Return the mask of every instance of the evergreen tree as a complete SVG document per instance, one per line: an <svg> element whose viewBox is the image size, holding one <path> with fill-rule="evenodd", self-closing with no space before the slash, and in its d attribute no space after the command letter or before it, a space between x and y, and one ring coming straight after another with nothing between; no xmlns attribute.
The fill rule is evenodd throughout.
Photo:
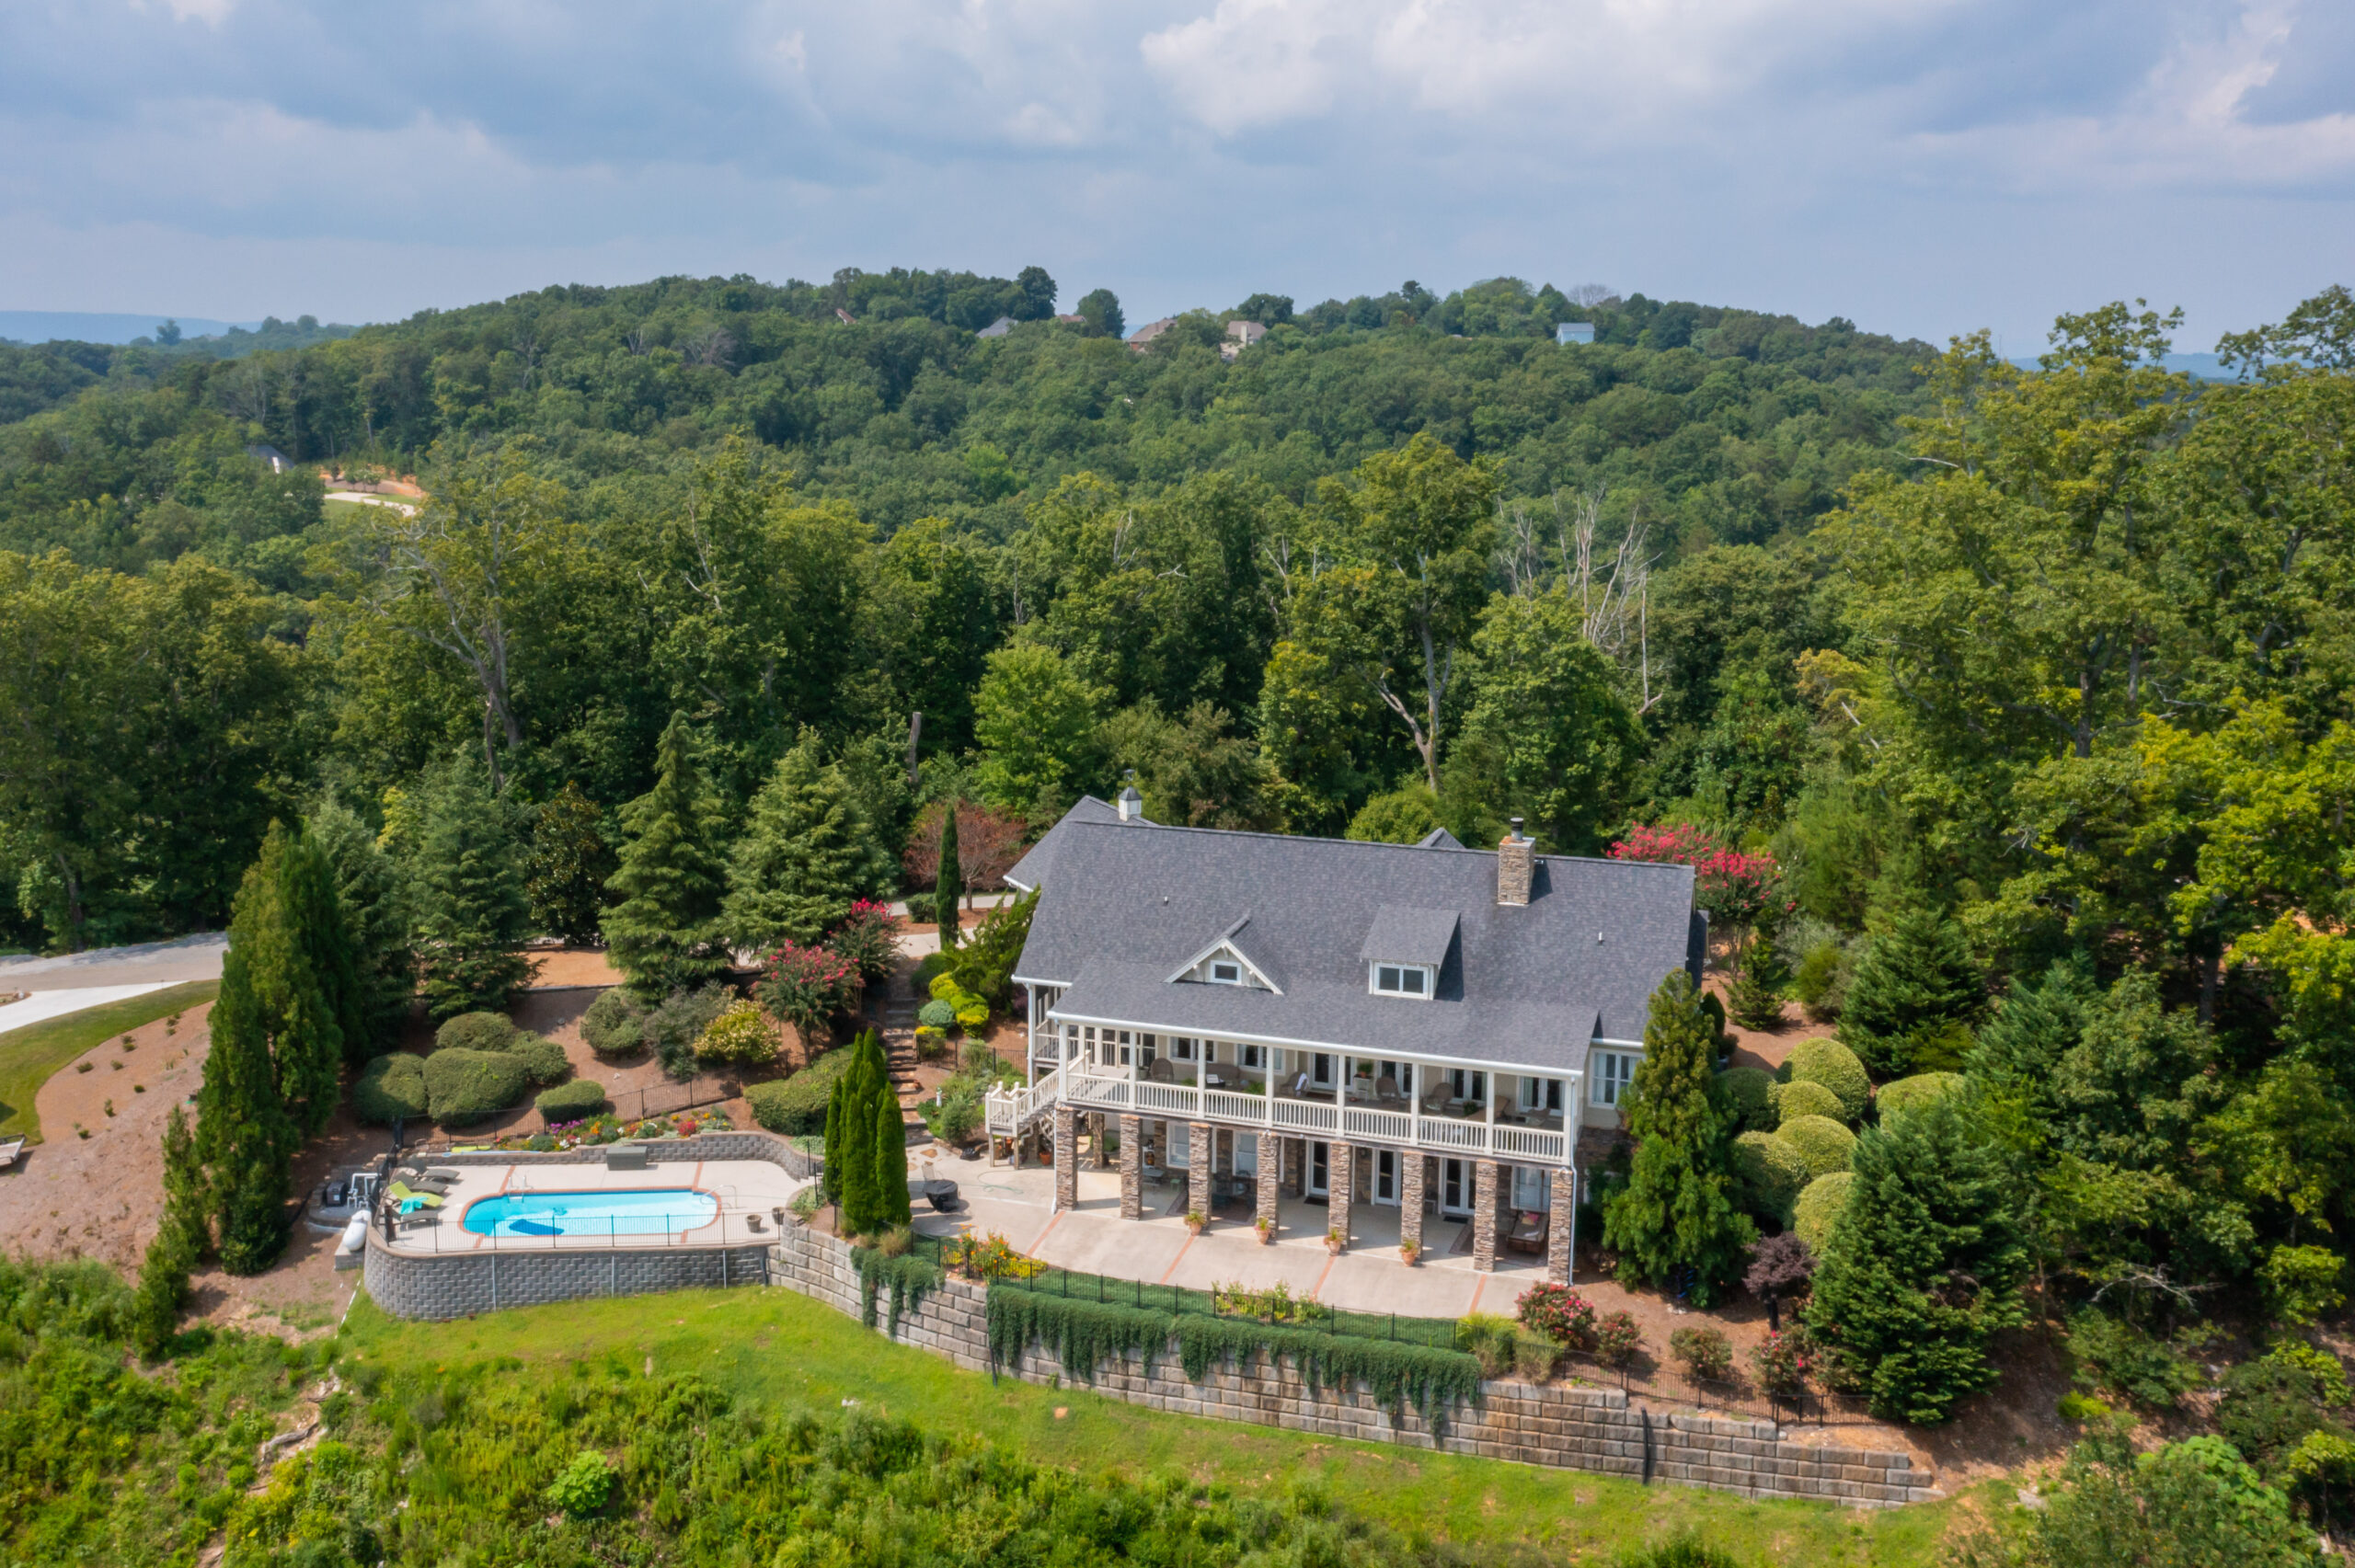
<svg viewBox="0 0 2355 1568"><path fill-rule="evenodd" d="M328 863L357 974L357 1005L347 1024L344 1047L347 1059L362 1060L390 1045L406 1017L416 990L416 978L397 869L358 814L330 795L307 820L306 830Z"/></svg>
<svg viewBox="0 0 2355 1568"><path fill-rule="evenodd" d="M787 753L751 803L749 824L734 848L722 926L731 943L767 950L787 940L810 945L846 916L854 899L886 891L895 877L891 859L876 841L847 780L838 767L824 764L815 733L806 732L800 743Z"/></svg>
<svg viewBox="0 0 2355 1568"><path fill-rule="evenodd" d="M525 888L534 927L576 946L596 945L602 939L599 921L603 910L605 886L616 868L615 857L604 833L603 813L575 783L569 781L534 814Z"/></svg>
<svg viewBox="0 0 2355 1568"><path fill-rule="evenodd" d="M195 1154L202 1169L209 1207L218 1218L217 1249L225 1270L247 1276L266 1268L283 1248L292 1157L302 1137L283 1098L273 1045L289 1034L282 1002L304 990L296 977L283 973L300 946L285 930L270 843L283 840L276 833L265 842L264 858L248 870L236 902L219 992L210 1016L211 1043L199 1092ZM285 1039L292 1059L297 1043Z"/></svg>
<svg viewBox="0 0 2355 1568"><path fill-rule="evenodd" d="M334 863L305 825L299 822L287 837L281 872L288 916L333 1029L333 1043L322 1036L313 1042L304 1067L305 1091L288 1094L290 1105L298 1108L304 1134L315 1134L325 1127L340 1097L340 1068L344 1056L355 1056L371 1029L370 999L350 914L340 898Z"/></svg>
<svg viewBox="0 0 2355 1568"><path fill-rule="evenodd" d="M1959 925L1936 910L1919 906L1901 912L1868 941L1844 998L1838 1036L1881 1077L1902 1076L1917 1069L1916 1054L1931 1035L1976 1021L1984 1010L1985 993L1981 975L1970 957Z"/></svg>
<svg viewBox="0 0 2355 1568"><path fill-rule="evenodd" d="M1942 1421L1960 1399L1996 1381L1983 1349L1991 1333L2024 1321L2017 1289L2030 1265L2018 1183L1994 1141L1950 1095L1865 1134L1854 1147L1850 1193L1814 1279L1807 1323L1848 1382L1866 1391L1875 1415L1919 1424Z"/></svg>
<svg viewBox="0 0 2355 1568"><path fill-rule="evenodd" d="M820 1178L820 1192L826 1202L839 1204L843 1186L843 1117L845 1096L846 1074L837 1074L831 1088L822 1141L823 1157Z"/></svg>
<svg viewBox="0 0 2355 1568"><path fill-rule="evenodd" d="M494 789L477 753L462 748L429 787L409 853L408 882L423 997L436 1021L471 1011L504 1012L531 976L533 963L521 949L530 932L523 864L511 808Z"/></svg>
<svg viewBox="0 0 2355 1568"><path fill-rule="evenodd" d="M607 885L622 900L605 912L602 922L613 961L626 976L633 992L649 1002L706 982L727 971L730 959L717 935L724 884L721 864L713 848L716 811L708 794L685 715L675 711L658 745L656 785L624 809L625 840L618 870Z"/></svg>
<svg viewBox="0 0 2355 1568"><path fill-rule="evenodd" d="M1737 1278L1756 1230L1734 1203L1730 1142L1738 1124L1710 1093L1717 1031L1701 1004L1687 971L1672 970L1652 995L1645 1035L1645 1052L1629 1088L1628 1124L1637 1143L1629 1181L1605 1208L1604 1240L1621 1254L1620 1277L1638 1284L1666 1280L1680 1267L1694 1271L1690 1299L1700 1307L1713 1302L1722 1283Z"/></svg>
<svg viewBox="0 0 2355 1568"><path fill-rule="evenodd" d="M870 1029L862 1036L863 1045L872 1059L875 1085L873 1096L874 1133L873 1146L875 1213L878 1230L884 1230L910 1224L912 1217L907 1169L905 1119L890 1082L889 1067L878 1035Z"/></svg>
<svg viewBox="0 0 2355 1568"><path fill-rule="evenodd" d="M191 1131L179 1105L170 1107L163 1142L166 1208L158 1231L144 1253L132 1308L132 1339L143 1354L153 1357L172 1336L190 1293L190 1276L207 1240L201 1171L198 1165Z"/></svg>
<svg viewBox="0 0 2355 1568"><path fill-rule="evenodd" d="M958 802L952 796L943 814L935 899L941 951L946 952L958 946L961 933L958 906L962 898L963 884L959 854L957 818Z"/></svg>
<svg viewBox="0 0 2355 1568"><path fill-rule="evenodd" d="M852 1060L843 1078L834 1146L828 1150L828 1164L837 1168L838 1230L845 1235L866 1235L873 1230L875 1219L873 1140L874 1126L869 1084L869 1066L863 1044L853 1050Z"/></svg>

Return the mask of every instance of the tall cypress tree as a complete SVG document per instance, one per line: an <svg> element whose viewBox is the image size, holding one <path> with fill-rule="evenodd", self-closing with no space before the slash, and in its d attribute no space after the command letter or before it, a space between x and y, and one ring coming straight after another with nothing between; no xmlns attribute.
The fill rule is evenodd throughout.
<svg viewBox="0 0 2355 1568"><path fill-rule="evenodd" d="M328 862L357 973L357 1028L348 1025L343 1047L348 1059L362 1060L390 1046L405 1019L416 990L416 973L398 870L359 815L331 795L307 819L306 830Z"/></svg>
<svg viewBox="0 0 2355 1568"><path fill-rule="evenodd" d="M730 957L717 938L724 882L719 857L715 852L716 818L684 712L674 712L657 750L658 777L653 788L624 808L626 834L619 868L607 886L622 900L603 915L603 927L614 963L628 977L631 991L650 1002L717 977L728 968Z"/></svg>
<svg viewBox="0 0 2355 1568"><path fill-rule="evenodd" d="M870 1235L876 1229L874 1139L875 1125L872 1112L869 1064L865 1051L855 1049L851 1064L844 1077L842 1111L839 1119L840 1173L837 1203L841 1231L850 1235Z"/></svg>
<svg viewBox="0 0 2355 1568"><path fill-rule="evenodd" d="M862 1047L870 1057L875 1087L872 1095L875 1130L873 1150L877 1229L885 1230L910 1224L912 1215L907 1170L905 1120L890 1082L888 1061L876 1031L868 1030L862 1036Z"/></svg>
<svg viewBox="0 0 2355 1568"><path fill-rule="evenodd" d="M843 1132L846 1074L837 1074L831 1088L823 1136L823 1160L820 1180L821 1195L827 1202L839 1204L843 1186Z"/></svg>
<svg viewBox="0 0 2355 1568"><path fill-rule="evenodd" d="M939 854L935 899L941 951L946 952L958 946L962 935L958 907L962 896L963 883L959 855L957 816L958 801L952 796L946 803L939 843Z"/></svg>
<svg viewBox="0 0 2355 1568"><path fill-rule="evenodd" d="M521 948L530 933L522 852L511 807L492 785L479 756L470 748L460 750L429 786L415 842L409 852L409 887L423 996L433 1017L441 1020L470 1010L504 1011L531 977L533 963Z"/></svg>
<svg viewBox="0 0 2355 1568"><path fill-rule="evenodd" d="M811 944L846 916L854 899L886 890L895 877L892 862L870 830L853 791L840 769L824 763L815 734L806 732L801 742L786 754L750 804L749 820L732 855L722 926L730 941L746 947L771 948L785 941Z"/></svg>
<svg viewBox="0 0 2355 1568"><path fill-rule="evenodd" d="M265 842L263 858L247 870L234 908L220 989L210 1017L211 1042L199 1093L195 1151L218 1225L217 1247L224 1267L232 1274L256 1274L273 1262L284 1244L291 1158L302 1140L298 1124L287 1108L273 1046L285 1042L290 1061L300 1061L287 1014L288 1002L304 998L300 978L285 972L300 955L300 944L286 928L272 848L283 836L275 832ZM309 987L312 1016L324 1019L325 1007L315 984Z"/></svg>
<svg viewBox="0 0 2355 1568"><path fill-rule="evenodd" d="M2018 1289L2031 1264L2017 1182L1998 1147L1950 1095L1864 1134L1853 1151L1850 1194L1812 1282L1807 1323L1849 1381L1865 1389L1875 1415L1914 1423L1941 1422L1961 1398L1997 1380L1984 1351L1990 1334L2025 1320Z"/></svg>
<svg viewBox="0 0 2355 1568"><path fill-rule="evenodd" d="M369 997L350 914L340 898L334 863L305 824L298 822L288 837L281 872L288 913L333 1029L332 1043L323 1036L314 1042L309 1071L314 1087L303 1096L289 1095L290 1103L298 1104L304 1134L315 1134L325 1126L339 1098L341 1058L359 1053L354 1039L365 1039L370 1032Z"/></svg>
<svg viewBox="0 0 2355 1568"><path fill-rule="evenodd" d="M190 1275L208 1240L201 1171L197 1161L192 1134L179 1105L170 1107L163 1141L166 1208L161 1223L144 1257L132 1311L132 1338L144 1355L155 1356L178 1329L178 1319L190 1293Z"/></svg>
<svg viewBox="0 0 2355 1568"><path fill-rule="evenodd" d="M1985 1009L1986 990L1957 923L1936 910L1921 906L1900 912L1867 943L1843 1000L1839 1036L1877 1074L1901 1076L1915 1069L1917 1051L1934 1032L1975 1022Z"/></svg>
<svg viewBox="0 0 2355 1568"><path fill-rule="evenodd" d="M1665 1280L1680 1266L1694 1270L1691 1296L1694 1305L1709 1306L1723 1283L1740 1276L1743 1253L1755 1238L1754 1227L1734 1204L1730 1150L1736 1121L1717 1105L1710 1092L1717 1033L1685 969L1670 973L1650 998L1643 1057L1630 1086L1627 1121L1637 1142L1628 1185L1609 1201L1604 1217L1604 1243L1621 1253L1620 1276L1639 1284Z"/></svg>

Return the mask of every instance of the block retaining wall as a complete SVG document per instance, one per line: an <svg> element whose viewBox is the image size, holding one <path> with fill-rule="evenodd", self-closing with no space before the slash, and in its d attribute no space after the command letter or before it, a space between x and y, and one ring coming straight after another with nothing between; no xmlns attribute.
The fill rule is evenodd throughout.
<svg viewBox="0 0 2355 1568"><path fill-rule="evenodd" d="M1199 1384L1184 1377L1175 1340L1148 1368L1130 1356L1098 1368L1094 1382L1066 1377L1055 1356L1034 1348L1003 1372L1037 1384L1068 1382L1134 1404L1186 1415L1239 1421L1346 1439L1383 1442L1641 1479L1647 1477L1762 1497L1822 1498L1859 1506L1890 1506L1938 1496L1929 1474L1914 1468L1911 1456L1804 1444L1783 1438L1772 1423L1648 1413L1618 1391L1563 1388L1499 1380L1486 1383L1482 1403L1453 1412L1438 1442L1413 1409L1397 1424L1357 1388L1311 1391L1298 1371L1283 1361L1212 1368ZM952 1278L903 1314L898 1338L974 1370L988 1369L985 1288ZM769 1281L818 1299L856 1319L860 1313L860 1285L845 1242L789 1224L770 1255ZM887 1328L888 1308L879 1303L879 1332Z"/></svg>

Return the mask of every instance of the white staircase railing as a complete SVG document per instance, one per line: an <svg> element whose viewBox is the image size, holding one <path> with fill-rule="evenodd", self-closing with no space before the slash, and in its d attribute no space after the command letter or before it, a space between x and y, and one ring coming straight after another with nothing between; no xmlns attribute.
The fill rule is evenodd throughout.
<svg viewBox="0 0 2355 1568"><path fill-rule="evenodd" d="M1058 1066L1029 1085L989 1091L985 1096L985 1127L990 1134L1001 1136L1017 1135L1062 1099L1063 1069Z"/></svg>

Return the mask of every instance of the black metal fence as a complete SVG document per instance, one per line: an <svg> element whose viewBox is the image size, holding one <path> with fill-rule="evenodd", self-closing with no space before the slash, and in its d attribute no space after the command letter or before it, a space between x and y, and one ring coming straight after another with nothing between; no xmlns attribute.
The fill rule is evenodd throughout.
<svg viewBox="0 0 2355 1568"><path fill-rule="evenodd" d="M686 1081L668 1081L633 1090L609 1091L608 1099L615 1114L626 1121L673 1115L733 1099L743 1092L741 1079L713 1075L700 1075Z"/></svg>

